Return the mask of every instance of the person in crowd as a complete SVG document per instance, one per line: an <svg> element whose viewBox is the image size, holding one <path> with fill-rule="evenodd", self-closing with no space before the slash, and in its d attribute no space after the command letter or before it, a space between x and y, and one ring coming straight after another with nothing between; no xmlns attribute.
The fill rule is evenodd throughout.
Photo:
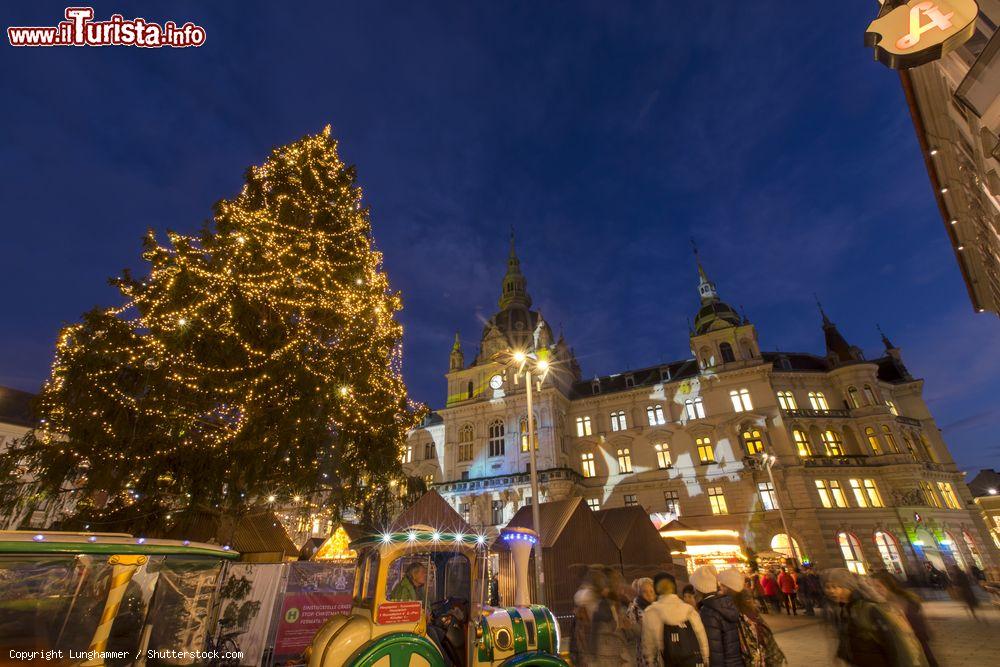
<svg viewBox="0 0 1000 667"><path fill-rule="evenodd" d="M642 650L642 637L643 617L646 608L657 599L651 578L646 577L637 579L632 582L632 588L634 596L627 608L625 614L629 624L629 629L627 633L630 643L631 656L634 664L638 667L653 667L645 662Z"/></svg>
<svg viewBox="0 0 1000 667"><path fill-rule="evenodd" d="M881 570L872 576L883 586L887 600L896 606L899 611L906 619L920 644L929 667L938 667L937 662L930 645L931 638L929 625L923 611L922 601L917 595L905 589L897 578L885 570Z"/></svg>
<svg viewBox="0 0 1000 667"><path fill-rule="evenodd" d="M699 594L691 584L687 584L683 589L680 596L683 601L693 607L697 608L699 602L702 596Z"/></svg>
<svg viewBox="0 0 1000 667"><path fill-rule="evenodd" d="M781 596L781 600L788 615L797 615L797 585L794 577L787 567L783 567L777 579L777 583Z"/></svg>
<svg viewBox="0 0 1000 667"><path fill-rule="evenodd" d="M606 566L602 572L608 584L602 591L592 618L591 627L591 664L595 667L626 667L632 664L626 632L630 629L622 604L625 599L622 592L625 587L624 579L618 570Z"/></svg>
<svg viewBox="0 0 1000 667"><path fill-rule="evenodd" d="M643 616L642 639L642 653L645 664L669 667L696 667L707 664L710 654L707 636L698 612L690 605L682 601L676 594L676 579L671 575L662 571L653 578L657 600L646 608Z"/></svg>
<svg viewBox="0 0 1000 667"><path fill-rule="evenodd" d="M426 567L423 563L415 561L410 563L405 570L404 575L392 590L389 597L393 601L423 601L424 595L424 589L427 579L427 571Z"/></svg>
<svg viewBox="0 0 1000 667"><path fill-rule="evenodd" d="M697 590L705 594L698 607L709 643L709 667L745 667L740 646L740 613L732 597L728 593L734 588L720 587L715 570L703 566L692 573L691 580ZM738 578L730 578L729 585L738 590L742 590L742 577L734 570Z"/></svg>
<svg viewBox="0 0 1000 667"><path fill-rule="evenodd" d="M837 606L838 645L836 656L848 664L857 667L926 667L927 663L919 642L904 618L892 608L868 580L843 568L825 570L822 579L826 596Z"/></svg>
<svg viewBox="0 0 1000 667"><path fill-rule="evenodd" d="M759 570L755 569L751 574L749 581L748 591L750 591L756 603L760 613L769 614L768 602L764 590L763 583L763 575Z"/></svg>
<svg viewBox="0 0 1000 667"><path fill-rule="evenodd" d="M936 568L933 564L928 561L924 561L927 583L931 588L944 589L947 585L947 578L942 571Z"/></svg>
<svg viewBox="0 0 1000 667"><path fill-rule="evenodd" d="M811 616L815 616L815 607L821 605L822 590L822 586L819 578L812 564L804 564L804 571L798 579L799 591L805 611L806 615Z"/></svg>
<svg viewBox="0 0 1000 667"><path fill-rule="evenodd" d="M958 601L963 603L973 618L977 620L976 610L979 604L978 598L976 596L972 581L968 575L960 568L954 565L950 567L948 574L954 594L954 596Z"/></svg>
<svg viewBox="0 0 1000 667"><path fill-rule="evenodd" d="M776 614L780 614L781 610L780 593L775 575L774 570L770 569L767 573L762 576L761 583L765 598L771 606Z"/></svg>
<svg viewBox="0 0 1000 667"><path fill-rule="evenodd" d="M718 573L719 592L730 597L739 612L739 639L742 662L747 667L780 667L786 664L786 658L775 640L772 632L764 620L749 589L745 587L745 580L741 580L740 573L734 569L728 569Z"/></svg>
<svg viewBox="0 0 1000 667"><path fill-rule="evenodd" d="M608 581L601 568L594 567L589 570L574 597L574 617L572 638L570 650L573 664L587 667L594 664L594 646L592 629L594 618L601 601L608 589Z"/></svg>

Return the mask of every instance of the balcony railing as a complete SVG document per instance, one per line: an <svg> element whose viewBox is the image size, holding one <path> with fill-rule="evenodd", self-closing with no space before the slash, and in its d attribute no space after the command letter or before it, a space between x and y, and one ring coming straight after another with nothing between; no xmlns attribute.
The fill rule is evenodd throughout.
<svg viewBox="0 0 1000 667"><path fill-rule="evenodd" d="M483 491L508 488L513 485L520 484L527 484L530 480L530 474L522 472L464 480L456 480L434 484L434 489L440 492L462 492ZM539 483L559 480L578 481L582 479L581 475L575 471L567 468L555 468L538 471Z"/></svg>
<svg viewBox="0 0 1000 667"><path fill-rule="evenodd" d="M867 456L861 455L852 455L824 456L820 455L816 456L803 457L803 462L806 467L854 466L861 466L869 464Z"/></svg>
<svg viewBox="0 0 1000 667"><path fill-rule="evenodd" d="M832 417L843 418L851 416L849 411L844 409L836 409L822 410L809 408L807 409L783 410L782 412L787 416L791 418L827 418Z"/></svg>
<svg viewBox="0 0 1000 667"><path fill-rule="evenodd" d="M916 427L920 427L921 423L919 420L908 417L901 416L897 416L896 419L897 422L910 426Z"/></svg>

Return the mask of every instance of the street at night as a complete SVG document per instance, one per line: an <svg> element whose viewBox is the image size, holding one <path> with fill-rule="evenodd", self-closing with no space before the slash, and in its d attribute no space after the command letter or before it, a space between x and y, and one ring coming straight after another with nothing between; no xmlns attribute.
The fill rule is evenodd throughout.
<svg viewBox="0 0 1000 667"><path fill-rule="evenodd" d="M0 326L0 667L33 663L80 667L762 667L800 666L913 667L1000 665L1000 347L1000 0L881 0L831 8L799 3L390 3L116 0L85 7L38 0L4 5L0 152L5 315Z"/></svg>

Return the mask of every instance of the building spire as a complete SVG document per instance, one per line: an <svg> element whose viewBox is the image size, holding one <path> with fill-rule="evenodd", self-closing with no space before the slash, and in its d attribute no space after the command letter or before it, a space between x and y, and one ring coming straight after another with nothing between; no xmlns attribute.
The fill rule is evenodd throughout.
<svg viewBox="0 0 1000 667"><path fill-rule="evenodd" d="M897 348L893 345L882 330L879 324L876 324L876 327L881 337L881 339L886 350L889 351Z"/></svg>
<svg viewBox="0 0 1000 667"><path fill-rule="evenodd" d="M526 279L521 272L519 260L516 254L514 240L514 229L511 225L510 238L510 248L507 263L507 271L502 284L502 291L498 307L502 310L515 306L530 308L532 302L526 288Z"/></svg>
<svg viewBox="0 0 1000 667"><path fill-rule="evenodd" d="M814 293L818 309L822 317L822 325L824 333L827 357L831 359L837 364L854 361L859 361L863 359L860 349L849 344L825 312L817 295Z"/></svg>
<svg viewBox="0 0 1000 667"><path fill-rule="evenodd" d="M830 326L834 326L830 320L825 312L818 296L815 292L814 297L819 311L822 317L823 325L825 327Z"/></svg>
<svg viewBox="0 0 1000 667"><path fill-rule="evenodd" d="M464 366L464 356L461 347L459 332L456 331L453 346L450 354L449 367L450 371L461 370Z"/></svg>
<svg viewBox="0 0 1000 667"><path fill-rule="evenodd" d="M700 260L699 252L694 237L690 239L698 270L699 280L698 290L702 304L706 305L718 300L718 294L714 284L709 279Z"/></svg>

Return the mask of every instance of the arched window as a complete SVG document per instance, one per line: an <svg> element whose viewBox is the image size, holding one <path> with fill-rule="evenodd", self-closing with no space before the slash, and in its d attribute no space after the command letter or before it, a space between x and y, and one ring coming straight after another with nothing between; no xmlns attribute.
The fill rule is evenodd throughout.
<svg viewBox="0 0 1000 667"><path fill-rule="evenodd" d="M798 542L793 538L790 540L788 535L784 533L778 533L771 538L770 547L772 551L782 554L785 558L795 558L796 552L801 560L804 556Z"/></svg>
<svg viewBox="0 0 1000 667"><path fill-rule="evenodd" d="M797 406L794 395L791 391L778 391L777 396L780 408L783 410L796 410Z"/></svg>
<svg viewBox="0 0 1000 667"><path fill-rule="evenodd" d="M863 575L867 573L859 540L853 534L845 532L840 532L837 537L839 546L845 561L847 569L857 574Z"/></svg>
<svg viewBox="0 0 1000 667"><path fill-rule="evenodd" d="M821 438L824 444L825 452L827 456L843 456L843 444L839 434L832 430L827 430L821 433Z"/></svg>
<svg viewBox="0 0 1000 667"><path fill-rule="evenodd" d="M875 429L871 427L867 427L865 430L865 434L873 454L878 456L882 453L879 439Z"/></svg>
<svg viewBox="0 0 1000 667"><path fill-rule="evenodd" d="M886 400L885 403L890 412L894 416L899 416L898 410L895 404L892 400Z"/></svg>
<svg viewBox="0 0 1000 667"><path fill-rule="evenodd" d="M748 455L753 456L763 451L763 440L761 430L755 427L748 426L743 429L742 436L743 442Z"/></svg>
<svg viewBox="0 0 1000 667"><path fill-rule="evenodd" d="M740 412L752 410L753 408L748 389L742 387L742 389L730 391L731 401L736 412Z"/></svg>
<svg viewBox="0 0 1000 667"><path fill-rule="evenodd" d="M881 427L883 437L886 443L888 450L893 453L898 453L898 447L890 428L888 425L883 424Z"/></svg>
<svg viewBox="0 0 1000 667"><path fill-rule="evenodd" d="M650 426L662 425L665 424L665 418L662 405L658 404L653 406L646 407L648 422Z"/></svg>
<svg viewBox="0 0 1000 667"><path fill-rule="evenodd" d="M799 455L803 457L810 456L812 455L810 443L807 435L805 431L798 429L793 429L793 438Z"/></svg>
<svg viewBox="0 0 1000 667"><path fill-rule="evenodd" d="M707 437L702 437L696 438L696 445L699 459L701 463L713 463L715 460L711 439Z"/></svg>
<svg viewBox="0 0 1000 667"><path fill-rule="evenodd" d="M594 477L596 474L594 456L593 452L586 452L581 454L581 470L583 477L588 478Z"/></svg>
<svg viewBox="0 0 1000 667"><path fill-rule="evenodd" d="M854 408L859 408L860 406L858 391L856 387L850 386L847 393L848 397L849 407Z"/></svg>
<svg viewBox="0 0 1000 667"><path fill-rule="evenodd" d="M436 458L436 447L433 441L425 444L424 449L424 459L432 459Z"/></svg>
<svg viewBox="0 0 1000 667"><path fill-rule="evenodd" d="M887 571L897 576L902 577L905 573L897 542L894 536L884 531L876 531L874 534L874 541Z"/></svg>
<svg viewBox="0 0 1000 667"><path fill-rule="evenodd" d="M473 457L473 448L474 430L472 424L466 424L461 428L459 436L458 457L459 462L471 461Z"/></svg>
<svg viewBox="0 0 1000 667"><path fill-rule="evenodd" d="M686 416L688 420L703 418L705 417L705 412L702 399L700 396L692 399L686 399L685 402Z"/></svg>
<svg viewBox="0 0 1000 667"><path fill-rule="evenodd" d="M504 456L505 444L505 427L502 420L496 419L489 425L489 433L488 448L490 457Z"/></svg>
<svg viewBox="0 0 1000 667"><path fill-rule="evenodd" d="M474 389L474 385L473 381L469 380L467 386L467 398L472 398L473 396Z"/></svg>
<svg viewBox="0 0 1000 667"><path fill-rule="evenodd" d="M720 351L720 355L723 362L724 363L732 362L736 361L734 352L731 345L726 342L722 342L719 347Z"/></svg>
<svg viewBox="0 0 1000 667"><path fill-rule="evenodd" d="M654 451L656 452L657 462L658 469L666 469L671 467L672 463L669 447L666 443L654 444Z"/></svg>
<svg viewBox="0 0 1000 667"><path fill-rule="evenodd" d="M715 365L715 360L708 347L702 347L699 355L701 362L701 368L707 368L711 367Z"/></svg>
<svg viewBox="0 0 1000 667"><path fill-rule="evenodd" d="M820 411L828 411L829 407L824 393L820 391L812 391L808 393L811 408Z"/></svg>
<svg viewBox="0 0 1000 667"><path fill-rule="evenodd" d="M957 542L951 532L945 532L945 539L940 542L941 546L945 547L945 549L949 551L957 566L965 572L969 572L970 569L963 555L960 550Z"/></svg>
<svg viewBox="0 0 1000 667"><path fill-rule="evenodd" d="M971 535L967 532L963 530L963 538L972 559L977 568L983 571L984 567L979 551L975 542Z"/></svg>
<svg viewBox="0 0 1000 667"><path fill-rule="evenodd" d="M617 451L617 458L619 470L619 474L628 474L632 473L632 466L630 452L629 448L619 448Z"/></svg>
<svg viewBox="0 0 1000 667"><path fill-rule="evenodd" d="M926 436L922 433L918 434L921 445L925 455L930 462L935 463L939 462Z"/></svg>
<svg viewBox="0 0 1000 667"><path fill-rule="evenodd" d="M626 415L625 411L618 411L612 412L610 416L612 431L622 431L627 429Z"/></svg>
<svg viewBox="0 0 1000 667"><path fill-rule="evenodd" d="M873 406L877 404L876 396L872 387L866 384L863 389L865 398L866 404L867 405Z"/></svg>
<svg viewBox="0 0 1000 667"><path fill-rule="evenodd" d="M520 448L521 452L528 452L528 424L527 415L520 418L519 426L520 438ZM536 414L534 417L534 429L533 438L535 450L538 450L538 438L539 422Z"/></svg>

